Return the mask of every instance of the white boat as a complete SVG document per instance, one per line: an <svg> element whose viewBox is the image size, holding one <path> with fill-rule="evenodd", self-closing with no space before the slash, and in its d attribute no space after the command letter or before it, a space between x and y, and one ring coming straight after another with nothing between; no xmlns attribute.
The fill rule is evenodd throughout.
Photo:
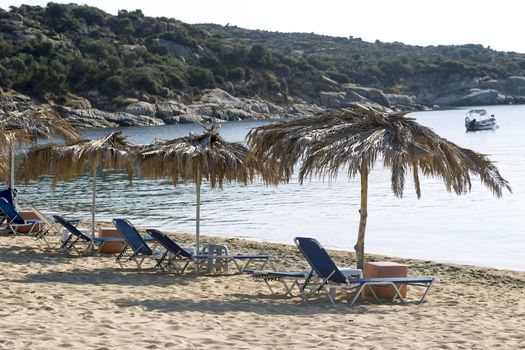
<svg viewBox="0 0 525 350"><path fill-rule="evenodd" d="M465 120L465 126L467 131L486 130L491 130L496 128L496 119L493 114L489 116L488 112L483 109L473 109L468 111Z"/></svg>

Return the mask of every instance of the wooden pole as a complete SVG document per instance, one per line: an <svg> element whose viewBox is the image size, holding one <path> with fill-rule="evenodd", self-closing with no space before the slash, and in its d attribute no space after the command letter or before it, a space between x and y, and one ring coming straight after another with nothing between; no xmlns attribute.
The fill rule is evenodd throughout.
<svg viewBox="0 0 525 350"><path fill-rule="evenodd" d="M94 252L94 243L96 224L96 220L95 216L96 210L96 185L97 167L98 165L96 160L95 163L92 176L92 211L91 238L91 252Z"/></svg>
<svg viewBox="0 0 525 350"><path fill-rule="evenodd" d="M199 171L197 175L196 186L196 243L195 254L199 254L200 238L200 196L201 180L200 173Z"/></svg>
<svg viewBox="0 0 525 350"><path fill-rule="evenodd" d="M361 188L361 204L359 212L360 214L360 219L359 226L357 243L354 247L356 253L357 263L357 268L363 270L364 268L364 245L365 235L367 220L367 207L368 185L368 167L363 161L360 168Z"/></svg>
<svg viewBox="0 0 525 350"><path fill-rule="evenodd" d="M13 191L15 187L15 145L11 144L10 147L10 182L9 186Z"/></svg>

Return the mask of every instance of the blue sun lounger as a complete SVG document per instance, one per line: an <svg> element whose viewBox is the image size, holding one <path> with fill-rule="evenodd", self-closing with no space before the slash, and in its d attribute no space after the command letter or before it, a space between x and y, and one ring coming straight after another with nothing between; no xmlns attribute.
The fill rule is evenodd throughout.
<svg viewBox="0 0 525 350"><path fill-rule="evenodd" d="M270 291L271 294L276 294L269 283L271 281L280 282L284 287L286 291L285 296L293 297L294 296L293 292L296 287L300 295L304 296L306 294L319 283L319 277L314 270L306 271L299 271L295 272L289 271L252 270L250 269L246 269L242 272L248 274L255 279L259 279L264 281ZM347 277L362 277L362 272L360 269L348 268L341 268L340 271Z"/></svg>
<svg viewBox="0 0 525 350"><path fill-rule="evenodd" d="M258 270L244 269L242 272L248 274L255 279L263 280L270 291L271 295L276 294L269 282L272 281L280 282L286 290L285 295L290 297L294 296L293 292L296 287L301 296L309 282L313 277L313 271L290 272L288 271L280 271Z"/></svg>
<svg viewBox="0 0 525 350"><path fill-rule="evenodd" d="M17 191L16 189L12 189L8 187L9 188L3 189L5 190L0 190L0 198L4 198L15 210L18 208L17 201ZM7 218L4 213L0 209L0 226Z"/></svg>
<svg viewBox="0 0 525 350"><path fill-rule="evenodd" d="M126 243L126 245L120 254L116 258L116 260L122 268L124 262L134 261L139 269L142 269L142 264L148 256L156 261L156 267L158 267L158 260L154 251L148 246L147 241L153 240L141 236L137 229L127 220L118 218L113 220L113 222L117 230L122 236ZM132 251L128 254L128 248Z"/></svg>
<svg viewBox="0 0 525 350"><path fill-rule="evenodd" d="M392 278L348 278L341 272L327 252L318 241L312 238L296 237L294 241L300 251L316 273L322 278L322 282L304 297L308 297L320 291L324 291L331 302L335 305L335 290L339 288L344 289L356 290L356 294L349 304L353 305L362 294L364 290L367 286L391 286L402 304L406 303L401 294L399 288L400 285L408 285L426 287L422 297L415 303L419 304L423 302L433 284L438 279L432 278L414 278L410 277ZM376 300L378 299L372 289L369 289Z"/></svg>
<svg viewBox="0 0 525 350"><path fill-rule="evenodd" d="M213 260L215 265L219 264L225 266L230 262L233 262L240 273L252 263L257 261L261 263L261 268L265 267L267 263L272 264L270 255L245 255L241 254L231 255L209 255L205 254L199 255L195 255L190 253L180 246L169 237L160 231L153 229L148 229L147 231L149 235L159 242L166 250L164 254L161 258L162 262L166 268L171 271L174 270L178 273L184 273L190 262L194 262L196 271L200 271L204 263ZM228 270L223 268L218 270L223 271ZM244 262L241 266L240 262ZM182 267L178 267L181 263Z"/></svg>
<svg viewBox="0 0 525 350"><path fill-rule="evenodd" d="M196 255L192 254L178 244L166 235L160 231L155 229L146 229L147 233L161 245L165 250L165 251L158 260L158 267L169 272L175 271L177 274L181 274L185 272L190 262L195 262L195 271L199 271L205 261L206 263L208 256L206 255Z"/></svg>
<svg viewBox="0 0 525 350"><path fill-rule="evenodd" d="M0 210L4 213L5 217L5 227L9 229L16 237L17 233L17 229L23 226L29 226L28 234L29 233L35 238L43 238L38 236L42 232L44 231L44 222L40 220L27 220L22 217L8 201L4 198L0 198Z"/></svg>
<svg viewBox="0 0 525 350"><path fill-rule="evenodd" d="M68 220L58 215L53 215L53 219L59 224L67 230L70 234L66 240L61 244L60 249L69 252L73 250L80 255L88 253L92 247L92 243L100 250L103 245L108 242L115 242L119 241L122 242L123 238L113 237L101 238L95 237L93 242L91 241L91 237L88 236L82 232L75 226L74 227L73 222L78 222L78 220ZM83 245L86 247L82 250L79 250L78 245Z"/></svg>

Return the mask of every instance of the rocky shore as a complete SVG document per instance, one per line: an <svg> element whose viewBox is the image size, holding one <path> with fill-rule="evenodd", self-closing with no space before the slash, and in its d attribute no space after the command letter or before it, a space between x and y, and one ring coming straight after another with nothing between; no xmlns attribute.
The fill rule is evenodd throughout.
<svg viewBox="0 0 525 350"><path fill-rule="evenodd" d="M333 82L333 90L320 92L318 101L306 101L297 99L283 106L262 99L244 98L236 97L225 91L217 88L203 91L201 95L190 103L185 103L175 98L162 100L147 95L142 98L121 98L118 103L96 102L96 107L86 98L70 94L66 104L50 104L59 114L76 128L103 128L125 126L142 126L200 122L200 123L288 118L321 114L335 109L350 108L357 103L373 106L377 109L386 111L403 110L429 110L431 105L436 108L471 105L516 104L525 103L525 96L505 95L505 87L525 94L525 77L510 77L505 82L491 81L480 81L452 89L453 92L439 96L422 95L418 96L387 94L378 89L363 87L353 84L338 84ZM2 90L0 94L0 109L4 111L23 110L29 108L38 108L43 106L27 96L11 90ZM330 84L328 77L325 83Z"/></svg>
<svg viewBox="0 0 525 350"><path fill-rule="evenodd" d="M419 110L425 107L415 104L415 98L410 96L396 95L386 95L377 89L360 87L353 85L345 85L341 91L321 92L319 104L304 101L297 99L284 106L261 99L243 98L236 97L218 88L206 90L196 99L190 103L184 103L177 99L166 99L162 100L146 96L142 100L135 98L122 98L118 104L96 102L98 108L94 107L89 99L69 94L67 104L50 104L60 115L76 128L104 128L124 126L140 126L159 125L200 122L201 123L249 120L257 120L287 118L315 115L325 113L331 110L351 107L356 103L367 104L384 111L401 110ZM22 110L29 108L37 108L41 105L27 96L11 90L0 92L0 107L3 111Z"/></svg>
<svg viewBox="0 0 525 350"><path fill-rule="evenodd" d="M69 105L50 104L61 116L77 128L102 128L124 126L142 126L200 122L204 123L262 119L274 119L298 116L308 116L325 112L328 109L305 103L296 103L286 106L281 106L262 100L235 97L220 89L206 90L198 100L193 101L190 105L176 100L150 101L143 101L136 99L127 99L123 101L120 107L112 106L108 109L95 109L87 99L75 97ZM30 108L39 108L39 104L27 96L13 91L3 91L0 95L0 108L4 111L22 110Z"/></svg>

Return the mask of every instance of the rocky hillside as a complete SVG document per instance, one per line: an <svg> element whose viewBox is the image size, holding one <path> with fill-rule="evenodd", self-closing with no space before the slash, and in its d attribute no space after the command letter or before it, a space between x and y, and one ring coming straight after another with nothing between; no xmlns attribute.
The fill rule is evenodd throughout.
<svg viewBox="0 0 525 350"><path fill-rule="evenodd" d="M370 104L383 109L418 109L447 106L512 103L525 103L525 54L499 52L477 45L425 47L411 46L395 43L367 43L358 38L339 38L307 34L254 31L229 26L207 25L189 25L173 19L145 17L140 11L121 11L115 17L96 8L82 5L50 3L45 7L23 5L0 11L0 109L20 109L40 103L51 104L65 117L78 126L100 127L122 125L151 125L197 121L240 120L250 118L269 118L320 113L328 109L349 107L357 102Z"/></svg>
<svg viewBox="0 0 525 350"><path fill-rule="evenodd" d="M223 26L211 24L203 24L198 27L228 40L254 45L260 45L268 49L280 52L292 57L303 57L323 75L340 83L343 89L358 86L380 89L386 94L401 94L414 98L413 102L422 105L432 107L436 105L446 107L486 104L525 103L525 54L497 51L478 45L444 46L413 46L400 43L366 42L358 38L334 37L303 33L280 33L256 30L248 30L232 26ZM395 105L400 102L394 98L391 104Z"/></svg>

